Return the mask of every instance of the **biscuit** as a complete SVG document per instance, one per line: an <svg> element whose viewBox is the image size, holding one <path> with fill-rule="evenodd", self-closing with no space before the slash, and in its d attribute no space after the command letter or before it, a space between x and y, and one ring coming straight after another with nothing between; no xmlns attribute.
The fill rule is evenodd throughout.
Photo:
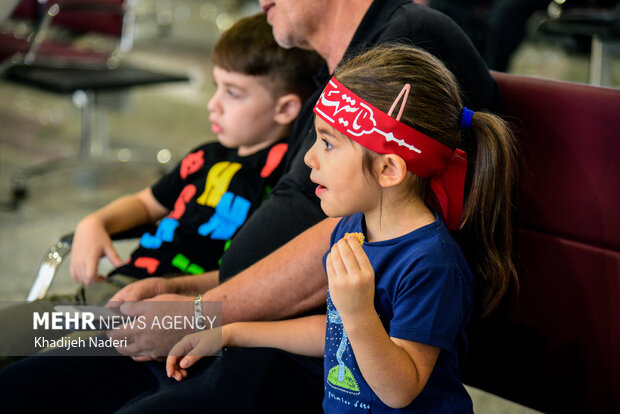
<svg viewBox="0 0 620 414"><path fill-rule="evenodd" d="M361 233L359 232L356 232L352 233L345 233L344 237L346 240L347 236L351 236L355 239L363 246L365 236Z"/></svg>

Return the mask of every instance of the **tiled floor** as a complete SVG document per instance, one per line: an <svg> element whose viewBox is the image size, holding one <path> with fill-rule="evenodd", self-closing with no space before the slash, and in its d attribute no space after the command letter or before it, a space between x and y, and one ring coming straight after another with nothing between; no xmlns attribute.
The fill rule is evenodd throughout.
<svg viewBox="0 0 620 414"><path fill-rule="evenodd" d="M128 60L152 67L175 72L189 72L192 78L191 83L137 88L127 94L128 107L121 111L110 111L108 123L113 148L128 147L153 156L159 148L169 148L176 160L198 143L213 139L207 118L206 103L211 90L209 51L218 32L217 27L224 27L238 16L257 10L253 1L239 5L236 1L200 2L193 0L176 0L170 12L143 8L138 15L139 38ZM143 188L155 180L159 172L154 166L134 163L100 165L89 160L82 168L53 172L32 180L28 196L15 211L0 211L0 300L23 300L36 272L41 256L61 235L72 230L81 217L120 195ZM35 91L0 82L0 203L10 198L10 177L15 168L76 153L78 148L79 112L72 105L70 98ZM528 41L515 54L511 67L512 72L583 82L587 82L588 56L566 52L558 46ZM477 413L528 413L533 411L471 388ZM63 266L53 291L72 291L75 287L68 274L68 266ZM158 29L154 22L154 16L160 16L160 22L173 21L165 37L157 37ZM620 86L620 63L615 59L614 75L616 86ZM118 248L126 255L133 246L134 242L123 242Z"/></svg>

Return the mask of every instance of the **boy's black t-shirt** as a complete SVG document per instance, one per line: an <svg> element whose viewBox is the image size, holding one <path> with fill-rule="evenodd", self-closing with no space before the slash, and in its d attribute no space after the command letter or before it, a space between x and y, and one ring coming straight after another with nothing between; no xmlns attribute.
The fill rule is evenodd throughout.
<svg viewBox="0 0 620 414"><path fill-rule="evenodd" d="M240 157L235 149L224 148L220 143L205 144L193 150L170 172L152 186L153 195L160 203L172 212L160 222L155 234L145 233L141 238L139 247L132 253L129 263L114 270L111 274L122 274L140 278L176 274L198 274L219 268L219 261L229 241L252 213L256 210L282 174L283 166L281 162L288 147L286 141L280 141L268 148L248 156Z"/></svg>

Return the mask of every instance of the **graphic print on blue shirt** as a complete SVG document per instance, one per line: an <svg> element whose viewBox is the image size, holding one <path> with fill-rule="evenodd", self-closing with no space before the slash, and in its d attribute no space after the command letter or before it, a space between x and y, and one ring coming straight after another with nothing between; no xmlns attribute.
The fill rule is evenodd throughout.
<svg viewBox="0 0 620 414"><path fill-rule="evenodd" d="M326 335L325 364L325 399L329 399L335 402L343 409L359 409L366 410L370 408L370 400L371 390L364 381L356 361L340 316L328 293L327 306L327 315L328 321Z"/></svg>
<svg viewBox="0 0 620 414"><path fill-rule="evenodd" d="M237 230L245 221L251 206L249 201L240 196L236 196L230 192L226 192L222 196L215 209L215 213L209 220L198 228L198 233L203 236L211 235L211 239L222 240L227 240L231 238Z"/></svg>
<svg viewBox="0 0 620 414"><path fill-rule="evenodd" d="M331 368L327 376L327 380L328 384L335 388L339 389L345 392L353 394L359 394L359 387L357 382L352 374L350 369L344 363L343 356L348 344L348 338L346 332L343 327L342 320L337 310L334 308L329 310L328 314L329 322L339 326L341 330L341 340L336 353L336 359L339 364Z"/></svg>

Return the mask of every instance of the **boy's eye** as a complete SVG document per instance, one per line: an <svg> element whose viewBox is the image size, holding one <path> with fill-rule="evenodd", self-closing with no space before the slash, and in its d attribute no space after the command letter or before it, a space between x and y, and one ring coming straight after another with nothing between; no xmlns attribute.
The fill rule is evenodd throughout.
<svg viewBox="0 0 620 414"><path fill-rule="evenodd" d="M233 90L229 89L226 90L226 91L228 95L232 98L236 99L240 97L240 94Z"/></svg>
<svg viewBox="0 0 620 414"><path fill-rule="evenodd" d="M328 150L332 149L333 147L333 145L326 140L322 138L321 139L325 145L325 149Z"/></svg>

